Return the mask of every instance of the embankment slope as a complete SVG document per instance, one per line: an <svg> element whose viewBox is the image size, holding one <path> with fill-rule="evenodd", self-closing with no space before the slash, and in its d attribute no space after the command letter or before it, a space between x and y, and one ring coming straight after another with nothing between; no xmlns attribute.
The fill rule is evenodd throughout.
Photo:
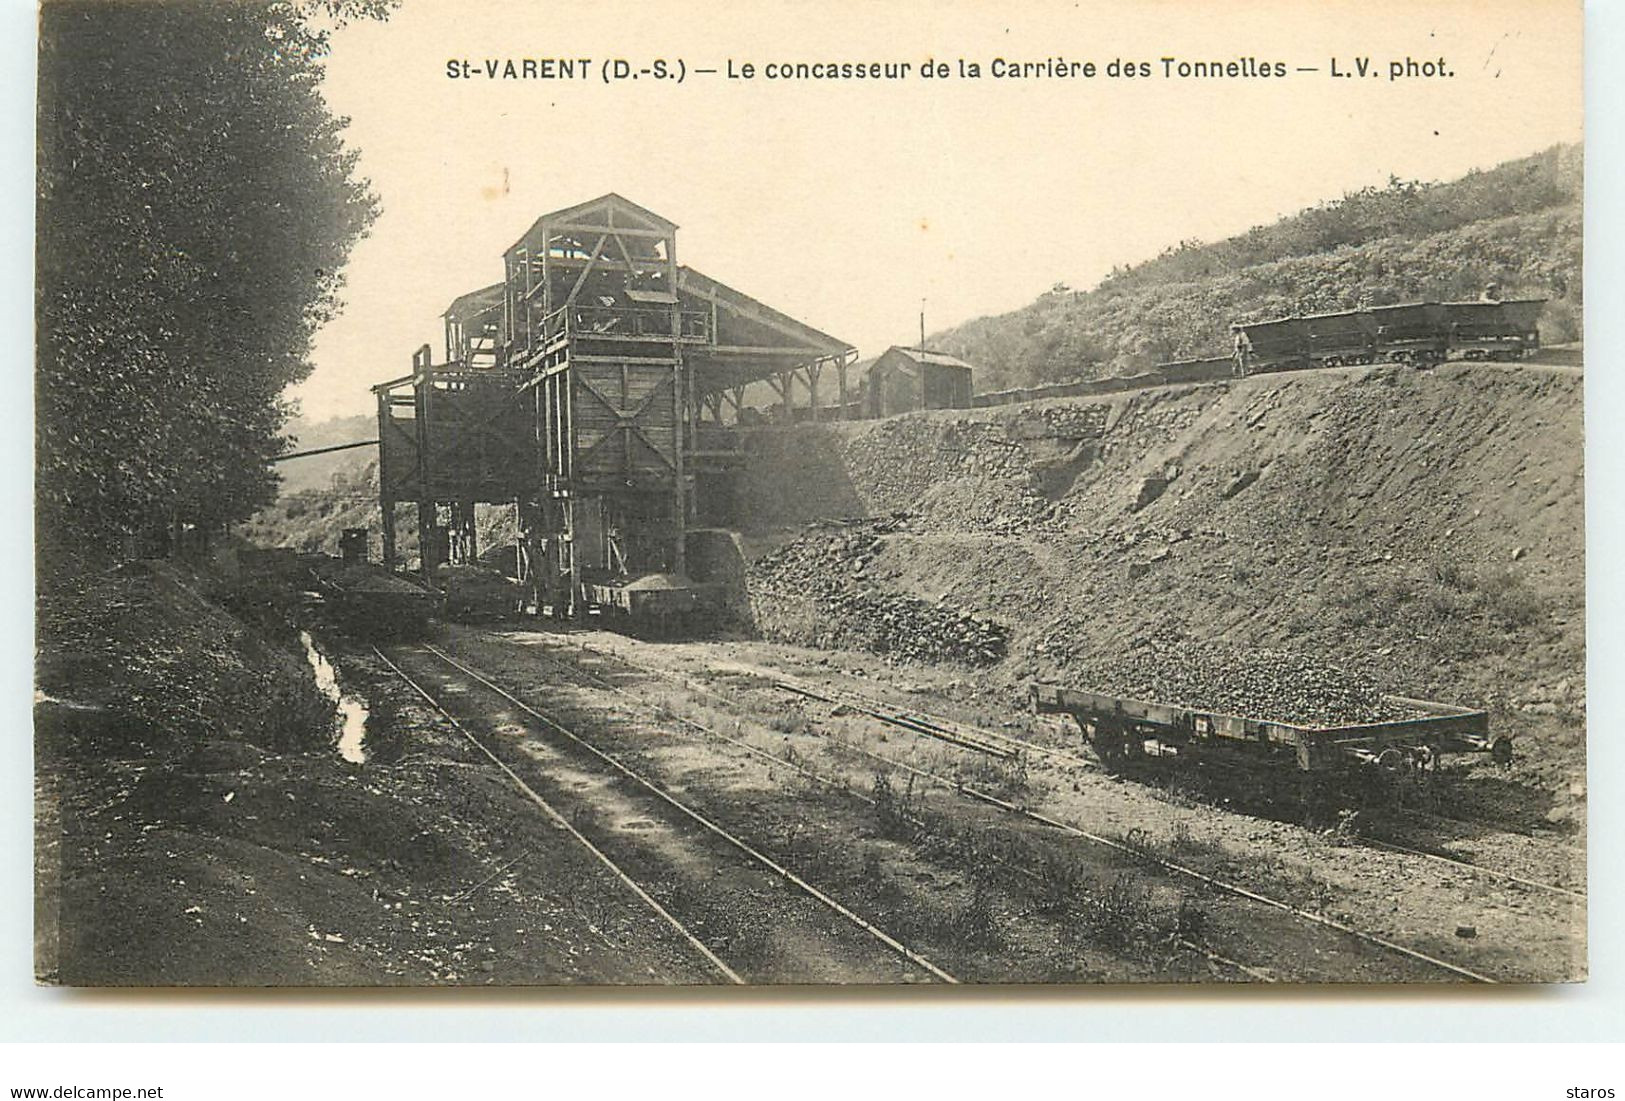
<svg viewBox="0 0 1625 1101"><path fill-rule="evenodd" d="M1584 626L1582 376L1571 368L1459 363L1425 373L1393 366L1320 371L974 411L938 411L872 422L762 430L750 442L751 462L741 497L758 552L798 538L828 551L818 530L798 535L802 525L843 517L912 514L866 552L860 571L828 557L847 585L910 596L1007 626L1009 655L990 675L1012 687L1033 677L1083 685L1114 681L1123 655L1168 643L1288 650L1344 668L1395 692L1490 707L1499 726L1523 737L1527 769L1568 800L1583 793ZM756 569L755 596L771 602L772 579Z"/></svg>

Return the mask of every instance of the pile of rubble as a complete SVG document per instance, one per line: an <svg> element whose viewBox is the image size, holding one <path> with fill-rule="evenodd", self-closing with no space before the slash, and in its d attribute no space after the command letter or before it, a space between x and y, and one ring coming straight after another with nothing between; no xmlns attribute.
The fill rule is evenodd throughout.
<svg viewBox="0 0 1625 1101"><path fill-rule="evenodd" d="M1095 405L1030 411L999 421L917 414L892 418L845 439L842 460L856 493L871 512L908 508L945 529L1018 534L1057 520L1056 503L1080 470L1097 460L1107 407Z"/></svg>
<svg viewBox="0 0 1625 1101"><path fill-rule="evenodd" d="M1071 668L1068 678L1081 687L1130 698L1177 704L1191 708L1310 726L1335 726L1406 718L1404 710L1386 702L1376 681L1363 674L1326 665L1296 654L1266 649L1250 649L1209 642L1155 640L1141 643L1120 654Z"/></svg>
<svg viewBox="0 0 1625 1101"><path fill-rule="evenodd" d="M963 477L1024 482L1028 472L1021 447L1007 437L1001 425L967 419L943 420L926 416L902 416L878 422L872 430L851 436L845 444L843 458L859 494L873 511L913 508L920 496L942 481Z"/></svg>
<svg viewBox="0 0 1625 1101"><path fill-rule="evenodd" d="M765 638L830 649L858 649L906 660L987 665L1002 660L1006 651L1007 632L1004 626L963 613L947 605L875 589L867 584L868 566L880 549L881 537L899 526L899 519L812 527L794 541L755 562L749 569L748 584L753 620Z"/></svg>

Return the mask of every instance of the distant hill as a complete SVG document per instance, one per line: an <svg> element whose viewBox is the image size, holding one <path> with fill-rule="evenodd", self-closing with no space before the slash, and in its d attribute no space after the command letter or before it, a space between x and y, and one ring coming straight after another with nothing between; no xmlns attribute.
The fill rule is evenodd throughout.
<svg viewBox="0 0 1625 1101"><path fill-rule="evenodd" d="M236 534L252 545L265 547L284 546L306 552L338 554L340 534L347 528L364 527L370 531L370 555L376 561L382 558L382 525L376 452L370 449L359 449L332 457L361 456L331 474L321 486L291 490L285 485L281 498L236 528ZM476 511L477 544L484 550L512 544L516 540L514 511L509 506L479 505ZM397 551L401 564L416 567L419 550L415 511L410 505L397 506ZM329 455L295 462L324 460Z"/></svg>
<svg viewBox="0 0 1625 1101"><path fill-rule="evenodd" d="M977 391L1132 372L1156 362L1228 352L1230 322L1427 298L1476 298L1488 282L1498 283L1506 297L1541 296L1553 299L1541 323L1548 344L1580 338L1582 148L1566 144L1443 184L1392 180L1385 188L1367 188L1217 243L1182 242L1144 263L1115 271L1092 290L1079 292L1060 286L1019 311L974 320L930 338L931 345L977 365Z"/></svg>
<svg viewBox="0 0 1625 1101"><path fill-rule="evenodd" d="M280 495L284 497L309 490L326 488L333 485L335 476L354 477L377 459L376 448L358 448L350 450L290 460L277 464L276 470L282 479ZM288 424L287 433L295 441L292 450L303 451L377 438L377 419L367 414L313 422L300 418Z"/></svg>

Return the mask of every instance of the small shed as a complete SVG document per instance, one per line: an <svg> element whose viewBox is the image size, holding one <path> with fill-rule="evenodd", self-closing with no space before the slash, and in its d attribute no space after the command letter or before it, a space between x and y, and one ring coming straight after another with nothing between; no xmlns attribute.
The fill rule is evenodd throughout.
<svg viewBox="0 0 1625 1101"><path fill-rule="evenodd" d="M919 409L969 408L972 403L972 366L947 354L900 346L892 346L874 362L869 371L867 389L868 413L875 418Z"/></svg>

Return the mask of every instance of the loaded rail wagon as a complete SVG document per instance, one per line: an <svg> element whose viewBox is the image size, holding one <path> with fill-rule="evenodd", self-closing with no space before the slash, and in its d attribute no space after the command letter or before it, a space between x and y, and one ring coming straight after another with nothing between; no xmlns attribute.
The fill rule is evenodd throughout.
<svg viewBox="0 0 1625 1101"><path fill-rule="evenodd" d="M1308 357L1318 364L1336 366L1371 363L1375 359L1378 340L1378 328L1372 315L1363 311L1347 311L1315 315L1304 318L1304 326L1308 339Z"/></svg>
<svg viewBox="0 0 1625 1101"><path fill-rule="evenodd" d="M1537 351L1540 346L1537 320L1545 304L1545 298L1495 302L1453 303L1444 306L1450 329L1450 346L1468 359L1515 360Z"/></svg>
<svg viewBox="0 0 1625 1101"><path fill-rule="evenodd" d="M1421 302L1375 307L1368 311L1376 326L1376 343L1379 357L1387 360L1429 365L1441 362L1448 356L1450 331L1442 304Z"/></svg>
<svg viewBox="0 0 1625 1101"><path fill-rule="evenodd" d="M1239 375L1309 368L1395 361L1431 367L1451 357L1513 361L1534 353L1540 345L1537 323L1546 299L1400 303L1355 310L1233 323L1235 367Z"/></svg>
<svg viewBox="0 0 1625 1101"><path fill-rule="evenodd" d="M1144 756L1169 756L1278 767L1310 777L1333 777L1372 771L1390 774L1432 770L1444 754L1489 753L1498 764L1511 761L1511 736L1491 734L1486 712L1437 702L1391 696L1382 699L1394 719L1339 726L1316 726L1219 712L1036 683L1029 690L1034 713L1071 715L1103 763L1116 766Z"/></svg>
<svg viewBox="0 0 1625 1101"><path fill-rule="evenodd" d="M422 638L428 631L431 618L440 612L441 593L375 564L317 556L312 559L311 570L318 593L333 611L338 626L357 637L388 639Z"/></svg>

